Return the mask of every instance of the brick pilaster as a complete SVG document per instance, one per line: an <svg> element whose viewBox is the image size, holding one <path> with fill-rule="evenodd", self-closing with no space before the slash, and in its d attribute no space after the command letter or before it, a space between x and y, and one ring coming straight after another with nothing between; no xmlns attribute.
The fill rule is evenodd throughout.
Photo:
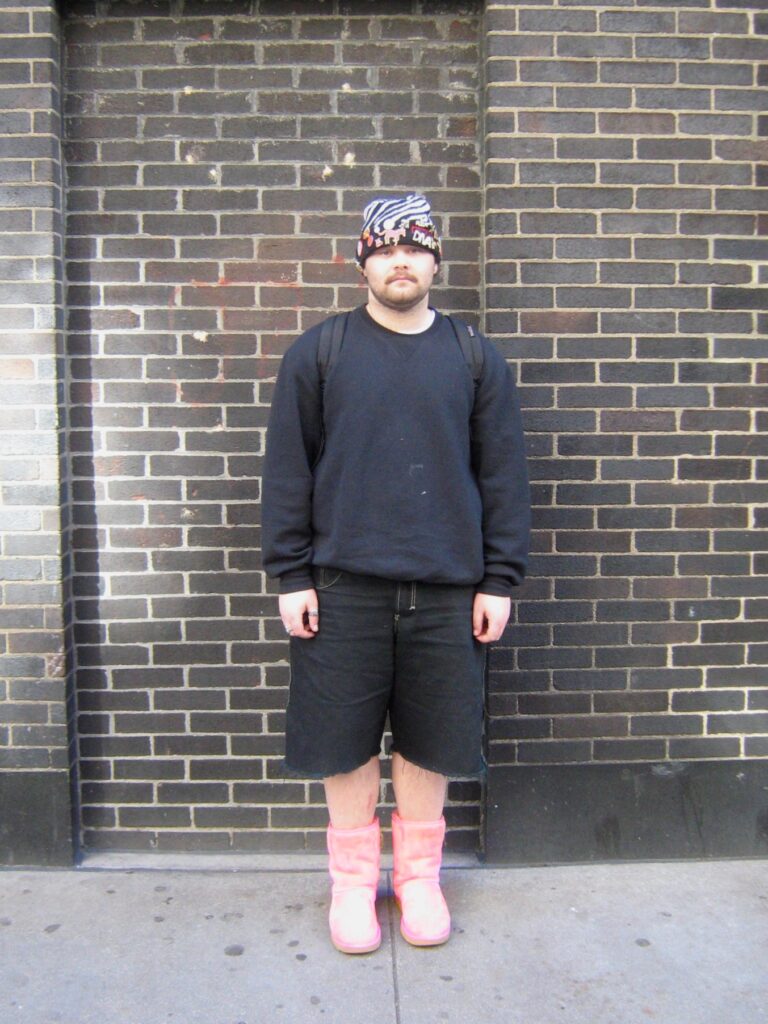
<svg viewBox="0 0 768 1024"><path fill-rule="evenodd" d="M7 863L68 863L71 859L63 592L61 421L59 417L61 356L62 260L59 52L58 21L53 3L4 3L0 12L0 102L3 134L0 149L0 362L3 401L0 410L1 478L0 535L2 607L0 611L0 818L0 861Z"/></svg>

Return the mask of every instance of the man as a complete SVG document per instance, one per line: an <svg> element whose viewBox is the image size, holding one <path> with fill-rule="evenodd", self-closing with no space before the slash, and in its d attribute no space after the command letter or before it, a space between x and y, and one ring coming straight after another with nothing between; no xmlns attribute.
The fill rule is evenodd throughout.
<svg viewBox="0 0 768 1024"><path fill-rule="evenodd" d="M429 306L429 291L440 265L440 242L426 198L415 195L374 200L366 207L356 261L368 285L368 302L348 315L342 345L330 366L323 366L321 324L308 330L288 349L280 368L269 426L263 501L263 565L280 583L279 612L290 639L291 679L286 729L286 768L305 777L323 778L329 811L328 846L332 881L331 938L346 953L370 952L381 942L374 904L379 873L380 832L375 814L380 782L379 751L387 713L392 731L392 777L397 809L392 818L395 894L401 909L401 933L413 945L437 945L450 937L450 916L439 886L447 778L481 774L485 649L502 635L510 613L510 590L524 578L529 528L529 493L518 405L510 371L495 347L480 338L480 366L471 367L452 321Z"/></svg>

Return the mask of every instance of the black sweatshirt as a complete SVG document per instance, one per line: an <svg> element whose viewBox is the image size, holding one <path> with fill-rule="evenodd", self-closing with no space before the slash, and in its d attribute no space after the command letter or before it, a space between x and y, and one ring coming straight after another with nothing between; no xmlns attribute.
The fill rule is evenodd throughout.
<svg viewBox="0 0 768 1024"><path fill-rule="evenodd" d="M510 369L494 346L483 337L484 365L476 388L450 322L438 312L431 327L417 334L398 334L376 323L362 306L349 314L343 346L321 392L317 353L321 326L310 328L288 349L281 364L269 423L263 495L263 565L269 576L279 576L281 593L313 588L311 565L398 580L477 585L478 592L506 596L524 577L529 537L530 499L519 407Z"/></svg>

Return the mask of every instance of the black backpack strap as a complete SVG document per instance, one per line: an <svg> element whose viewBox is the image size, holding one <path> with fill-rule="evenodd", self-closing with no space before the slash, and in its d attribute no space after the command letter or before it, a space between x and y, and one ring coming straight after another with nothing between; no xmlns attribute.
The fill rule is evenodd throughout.
<svg viewBox="0 0 768 1024"><path fill-rule="evenodd" d="M484 364L484 354L481 340L479 335L472 326L455 317L448 315L448 319L452 327L476 388L482 375Z"/></svg>
<svg viewBox="0 0 768 1024"><path fill-rule="evenodd" d="M326 319L322 324L318 348L318 366L320 383L322 388L331 370L339 356L343 342L348 313L344 312L333 315Z"/></svg>

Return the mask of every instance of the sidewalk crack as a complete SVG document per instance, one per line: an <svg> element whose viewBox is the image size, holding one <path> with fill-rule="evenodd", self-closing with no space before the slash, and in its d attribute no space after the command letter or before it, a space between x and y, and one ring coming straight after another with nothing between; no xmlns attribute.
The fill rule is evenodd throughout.
<svg viewBox="0 0 768 1024"><path fill-rule="evenodd" d="M389 926L389 934L392 964L393 1001L395 1016L395 1024L401 1024L401 1017L400 998L396 941L396 917L394 901L392 895L393 889L392 885L391 872L387 870L386 874L387 886L387 911Z"/></svg>

